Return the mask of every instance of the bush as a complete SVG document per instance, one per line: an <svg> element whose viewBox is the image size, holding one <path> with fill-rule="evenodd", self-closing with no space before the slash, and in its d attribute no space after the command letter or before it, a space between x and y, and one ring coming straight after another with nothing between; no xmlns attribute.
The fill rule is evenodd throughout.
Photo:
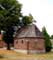
<svg viewBox="0 0 53 60"><path fill-rule="evenodd" d="M47 47L46 50L46 52L50 52L51 51L51 47Z"/></svg>

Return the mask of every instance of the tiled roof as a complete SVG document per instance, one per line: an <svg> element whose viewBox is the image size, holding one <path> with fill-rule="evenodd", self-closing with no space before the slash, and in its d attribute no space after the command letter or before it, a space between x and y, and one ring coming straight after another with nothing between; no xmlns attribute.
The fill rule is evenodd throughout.
<svg viewBox="0 0 53 60"><path fill-rule="evenodd" d="M39 29L38 29L36 25L32 24L32 25L27 26L20 29L17 33L16 37L20 38L25 37L42 37L43 36Z"/></svg>

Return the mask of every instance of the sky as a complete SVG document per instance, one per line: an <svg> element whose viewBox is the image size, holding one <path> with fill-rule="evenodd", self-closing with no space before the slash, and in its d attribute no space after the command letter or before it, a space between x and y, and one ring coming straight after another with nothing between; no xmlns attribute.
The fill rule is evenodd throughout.
<svg viewBox="0 0 53 60"><path fill-rule="evenodd" d="M47 30L47 31L51 36L53 33L53 0L18 0L22 5L23 3L22 10L23 15L28 15L30 12L34 18L34 20L38 21L35 23L40 30L42 30L42 27L45 26Z"/></svg>

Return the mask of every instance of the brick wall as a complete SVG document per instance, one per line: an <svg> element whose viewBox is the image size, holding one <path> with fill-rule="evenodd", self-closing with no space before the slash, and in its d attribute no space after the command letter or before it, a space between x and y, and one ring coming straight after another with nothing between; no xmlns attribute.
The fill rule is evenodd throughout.
<svg viewBox="0 0 53 60"><path fill-rule="evenodd" d="M28 50L45 50L44 39L40 38L18 38L20 39L15 39L14 42L14 47L15 49Z"/></svg>
<svg viewBox="0 0 53 60"><path fill-rule="evenodd" d="M26 51L27 47L27 44L25 39L17 39L15 40L14 41L14 48L19 49L25 49Z"/></svg>

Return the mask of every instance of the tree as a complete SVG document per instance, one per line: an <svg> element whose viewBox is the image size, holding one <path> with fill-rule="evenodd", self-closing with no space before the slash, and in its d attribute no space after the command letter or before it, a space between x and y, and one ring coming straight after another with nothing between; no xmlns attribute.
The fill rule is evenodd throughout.
<svg viewBox="0 0 53 60"><path fill-rule="evenodd" d="M13 43L13 38L14 30L14 26L19 26L17 27L21 26L20 27L30 24L32 21L32 15L27 16L23 16L21 12L21 10L22 4L21 4L16 0L0 0L0 30L4 30L5 32L3 34L3 39L6 43L7 45L7 49L10 50L10 44ZM21 18L23 19L20 19Z"/></svg>
<svg viewBox="0 0 53 60"><path fill-rule="evenodd" d="M30 13L29 16L23 16L23 17L22 21L25 26L26 26L31 23L32 23L33 17Z"/></svg>
<svg viewBox="0 0 53 60"><path fill-rule="evenodd" d="M7 49L11 50L10 49L10 43L14 42L13 41L13 35L14 31L13 26L17 26L19 22L19 18L22 17L21 10L22 5L16 0L0 0L0 30L4 30L5 32L3 35L3 39L7 44Z"/></svg>
<svg viewBox="0 0 53 60"><path fill-rule="evenodd" d="M13 25L14 26L15 24L16 26L19 20L20 15L21 17L21 5L18 1L14 0L0 0L0 22L1 30L3 28L4 29L8 26L12 26ZM4 20L4 21L3 22L3 20Z"/></svg>
<svg viewBox="0 0 53 60"><path fill-rule="evenodd" d="M46 52L49 52L51 50L52 46L50 39L50 37L48 33L47 32L45 27L43 27L42 32L45 39L45 48Z"/></svg>
<svg viewBox="0 0 53 60"><path fill-rule="evenodd" d="M53 35L51 35L52 40L53 39Z"/></svg>

